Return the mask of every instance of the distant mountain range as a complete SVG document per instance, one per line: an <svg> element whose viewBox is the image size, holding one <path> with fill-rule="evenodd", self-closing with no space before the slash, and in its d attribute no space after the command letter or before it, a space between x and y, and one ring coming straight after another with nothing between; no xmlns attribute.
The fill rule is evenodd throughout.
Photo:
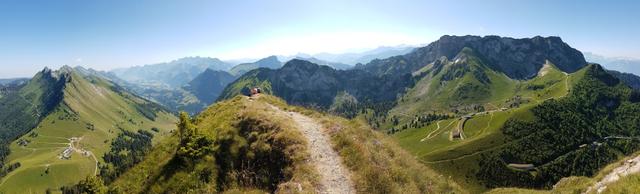
<svg viewBox="0 0 640 194"><path fill-rule="evenodd" d="M216 58L200 57L186 57L166 63L155 64L112 70L111 72L121 79L134 84L156 86L170 88L175 88L180 87L192 80L199 74L203 72L207 69L229 71L233 65L222 61Z"/></svg>
<svg viewBox="0 0 640 194"><path fill-rule="evenodd" d="M622 72L636 74L634 75L640 76L640 59L622 58L611 57L607 57L588 52L585 52L584 54L587 61L598 63L602 65L608 69L614 70Z"/></svg>
<svg viewBox="0 0 640 194"><path fill-rule="evenodd" d="M302 53L291 56L279 56L284 61L288 61L295 58L304 60L309 59L323 61L316 64L325 65L321 63L325 63L332 64L330 63L340 64L337 69L348 69L349 66L353 66L359 63L367 63L375 59L382 59L394 56L407 54L416 48L412 46L382 46L377 48L360 52L336 53L330 53L306 54ZM333 67L333 65L327 65Z"/></svg>
<svg viewBox="0 0 640 194"><path fill-rule="evenodd" d="M242 63L235 66L230 69L229 73L230 73L235 76L240 76L245 73L251 70L259 68L264 68L277 69L281 67L282 66L282 62L280 62L276 56L269 56L269 57L261 59L257 61L250 63Z"/></svg>
<svg viewBox="0 0 640 194"><path fill-rule="evenodd" d="M208 86L226 86L227 82L231 77L221 72L226 72L234 77L238 77L252 70L260 68L277 69L282 67L283 63L279 59L286 61L293 59L302 59L320 65L325 65L334 69L343 70L352 68L354 63L367 62L372 59L383 58L393 55L406 53L414 48L402 46L400 47L381 47L360 53L330 54L324 53L312 56L301 54L293 57L271 56L248 63L234 64L214 58L200 57L190 57L178 59L170 62L118 69L107 72L92 71L95 75L99 75L121 85L137 94L153 100L175 111L184 110L193 114L198 112L211 103L219 94L219 90Z"/></svg>
<svg viewBox="0 0 640 194"><path fill-rule="evenodd" d="M182 88L187 91L188 91L195 96L198 100L202 102L203 106L201 107L205 107L213 103L218 97L224 88L230 83L234 81L236 77L225 71L218 71L207 69L203 73L199 74L196 78L191 81L187 85Z"/></svg>
<svg viewBox="0 0 640 194"><path fill-rule="evenodd" d="M30 79L26 78L11 78L9 79L0 79L0 85L18 85L23 83Z"/></svg>

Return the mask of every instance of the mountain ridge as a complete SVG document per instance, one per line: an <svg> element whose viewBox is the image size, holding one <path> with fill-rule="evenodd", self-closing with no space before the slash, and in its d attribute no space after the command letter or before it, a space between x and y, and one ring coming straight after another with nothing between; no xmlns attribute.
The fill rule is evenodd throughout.
<svg viewBox="0 0 640 194"><path fill-rule="evenodd" d="M24 107L14 107L21 104L12 104L13 108L2 109L5 110L20 109L25 110L35 107L33 118L22 118L29 123L21 128L5 128L3 120L2 135L3 149L8 149L2 161L11 171L3 169L4 173L0 183L0 191L11 193L28 192L24 189L44 191L48 188L53 189L75 182L86 176L95 175L99 172L104 176L108 176L115 171L124 170L123 163L114 162L112 158L104 157L109 150L123 145L119 144L107 144L118 139L120 135L136 130L148 137L150 143L152 135L147 134L156 133L156 139L164 139L176 117L158 105L126 91L117 85L99 77L86 74L68 66L64 66L56 71L46 68L40 72L21 89L22 99L33 100ZM42 93L46 100L40 102L39 97L33 93ZM30 182L35 176L38 181ZM10 118L17 118L14 113ZM120 158L134 157L131 155Z"/></svg>

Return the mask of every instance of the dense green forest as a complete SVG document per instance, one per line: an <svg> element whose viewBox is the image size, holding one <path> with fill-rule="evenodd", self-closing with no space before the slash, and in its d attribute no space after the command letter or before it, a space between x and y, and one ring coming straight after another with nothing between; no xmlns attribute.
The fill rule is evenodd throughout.
<svg viewBox="0 0 640 194"><path fill-rule="evenodd" d="M111 150L107 153L104 154L103 158L106 164L100 165L100 176L108 183L116 178L125 171L136 164L143 160L145 156L152 148L152 139L154 135L152 133L142 130L135 132L123 130L111 143Z"/></svg>
<svg viewBox="0 0 640 194"><path fill-rule="evenodd" d="M483 154L480 163L480 169L475 176L490 188L515 186L533 188L550 188L561 178L569 176L591 176L603 167L621 157L640 150L640 102L640 94L621 83L621 81L609 74L597 65L591 65L584 76L575 86L568 97L557 100L549 100L531 110L535 116L535 120L524 120L510 119L504 126L502 130L506 137L504 145L495 151ZM516 169L506 166L509 164L533 164L536 168L529 170Z"/></svg>

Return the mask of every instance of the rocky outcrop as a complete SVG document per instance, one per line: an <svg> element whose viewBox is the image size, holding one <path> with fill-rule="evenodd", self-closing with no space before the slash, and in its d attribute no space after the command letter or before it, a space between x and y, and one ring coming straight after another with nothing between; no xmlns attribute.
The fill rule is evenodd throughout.
<svg viewBox="0 0 640 194"><path fill-rule="evenodd" d="M581 52L569 46L558 37L538 37L518 39L495 36L443 36L439 40L432 43L425 47L419 48L408 54L380 60L375 60L368 64L358 67L376 74L399 74L410 73L417 70L426 65L435 61L443 56L452 59L466 47L475 51L482 60L495 70L502 72L514 79L524 79L534 77L547 59L563 71L570 73L574 72L588 64Z"/></svg>

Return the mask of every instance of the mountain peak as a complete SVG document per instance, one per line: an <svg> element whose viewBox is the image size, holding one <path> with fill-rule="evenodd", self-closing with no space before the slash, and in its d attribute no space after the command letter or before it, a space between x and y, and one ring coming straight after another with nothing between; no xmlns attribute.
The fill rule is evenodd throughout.
<svg viewBox="0 0 640 194"><path fill-rule="evenodd" d="M285 63L285 65L281 68L284 69L306 69L306 70L318 68L320 67L319 65L306 60L304 60L295 58Z"/></svg>
<svg viewBox="0 0 640 194"><path fill-rule="evenodd" d="M377 74L390 73L411 73L436 60L444 56L451 60L465 48L469 48L473 50L476 55L495 70L502 72L512 78L519 79L527 79L535 76L546 61L549 60L561 70L570 73L574 72L588 64L581 52L571 47L556 36L546 37L537 36L532 38L515 38L495 36L474 36L470 35L462 36L454 36L446 35L424 47L419 48L408 54L381 60L375 60L367 65L366 69Z"/></svg>

